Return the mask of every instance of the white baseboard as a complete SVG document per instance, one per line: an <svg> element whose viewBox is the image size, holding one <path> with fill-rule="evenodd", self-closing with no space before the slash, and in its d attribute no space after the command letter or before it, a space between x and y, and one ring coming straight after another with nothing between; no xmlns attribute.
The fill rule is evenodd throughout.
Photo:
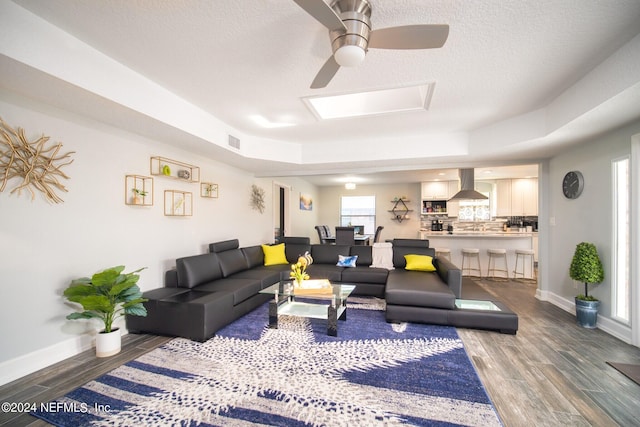
<svg viewBox="0 0 640 427"><path fill-rule="evenodd" d="M94 347L95 339L94 335L85 334L35 351L4 362L0 363L0 386L8 383L81 353ZM121 328L123 336L127 334L126 329Z"/></svg>
<svg viewBox="0 0 640 427"><path fill-rule="evenodd" d="M83 335L52 345L1 363L0 366L0 386L44 368L65 359L76 355L91 348L93 343L93 337L89 335Z"/></svg>
<svg viewBox="0 0 640 427"><path fill-rule="evenodd" d="M609 318L602 316L598 315L597 327L602 330L628 344L632 344L631 329L628 325L624 325Z"/></svg>
<svg viewBox="0 0 640 427"><path fill-rule="evenodd" d="M607 317L598 314L597 323L597 328L615 337L628 344L632 344L631 333L631 329L628 325L624 325ZM548 291L543 291L537 290L535 295L538 300L549 302L558 307L574 315L575 315L575 300L565 298Z"/></svg>

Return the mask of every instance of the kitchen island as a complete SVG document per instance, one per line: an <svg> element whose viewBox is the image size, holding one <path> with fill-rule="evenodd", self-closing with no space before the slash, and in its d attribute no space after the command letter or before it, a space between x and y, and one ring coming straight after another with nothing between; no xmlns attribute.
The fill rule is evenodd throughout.
<svg viewBox="0 0 640 427"><path fill-rule="evenodd" d="M527 232L502 232L464 231L449 233L445 231L435 231L421 230L421 239L429 239L429 247L438 248L448 248L451 252L451 261L456 265L462 268L462 248L476 248L480 250L479 258L483 277L487 276L489 256L487 250L492 249L505 249L510 277L512 278L516 259L516 249L534 249L533 237L535 233ZM526 277L532 277L530 261L527 256L525 264L525 273ZM499 260L496 264L497 268L503 269L503 261Z"/></svg>

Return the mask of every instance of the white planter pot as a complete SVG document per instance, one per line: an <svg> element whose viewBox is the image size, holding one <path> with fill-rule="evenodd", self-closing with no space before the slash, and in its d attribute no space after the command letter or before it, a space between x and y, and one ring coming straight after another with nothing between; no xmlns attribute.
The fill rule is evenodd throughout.
<svg viewBox="0 0 640 427"><path fill-rule="evenodd" d="M116 354L121 351L121 334L119 329L115 329L108 333L98 333L96 337L96 357L108 357Z"/></svg>

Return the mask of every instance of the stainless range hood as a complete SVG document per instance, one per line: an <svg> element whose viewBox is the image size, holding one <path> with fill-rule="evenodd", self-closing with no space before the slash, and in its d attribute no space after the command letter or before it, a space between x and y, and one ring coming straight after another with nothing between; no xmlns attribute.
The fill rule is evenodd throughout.
<svg viewBox="0 0 640 427"><path fill-rule="evenodd" d="M474 189L474 169L459 169L459 175L461 186L461 190L448 200L450 201L463 200L485 200L489 198Z"/></svg>

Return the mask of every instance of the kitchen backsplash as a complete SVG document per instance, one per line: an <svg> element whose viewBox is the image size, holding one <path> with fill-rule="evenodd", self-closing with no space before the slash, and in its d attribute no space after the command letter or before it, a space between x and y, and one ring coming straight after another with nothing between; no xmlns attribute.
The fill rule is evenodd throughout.
<svg viewBox="0 0 640 427"><path fill-rule="evenodd" d="M446 231L449 225L453 226L454 232L475 231L498 232L504 231L506 225L510 230L523 228L525 231L527 226L531 226L533 231L537 231L537 224L538 218L533 216L523 217L512 217L496 218L492 221L461 221L450 219L445 216L438 216L437 218L433 217L429 217L421 221L421 229L426 230L431 230L432 220L434 219L441 220L443 225L443 230Z"/></svg>

